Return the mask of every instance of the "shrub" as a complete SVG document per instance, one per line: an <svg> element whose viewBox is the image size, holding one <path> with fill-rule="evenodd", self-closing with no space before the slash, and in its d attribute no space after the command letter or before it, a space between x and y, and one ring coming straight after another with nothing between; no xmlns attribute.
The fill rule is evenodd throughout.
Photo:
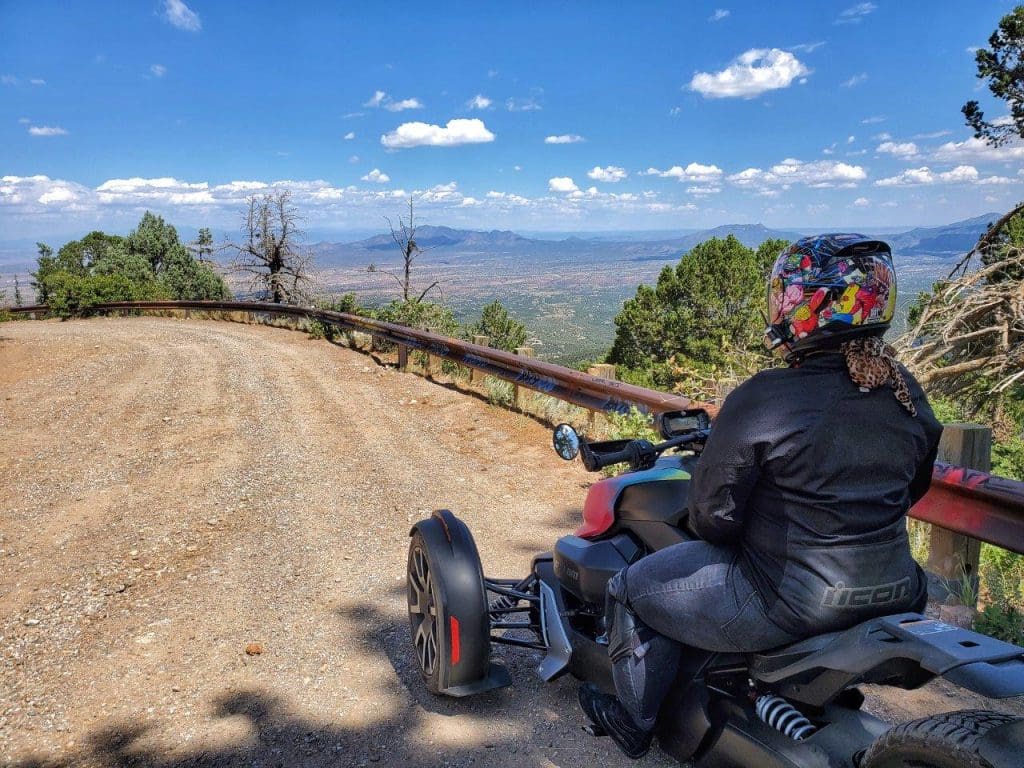
<svg viewBox="0 0 1024 768"><path fill-rule="evenodd" d="M641 411L633 405L628 413L607 413L608 427L606 431L608 439L614 440L627 439L643 439L655 443L660 442L661 438L654 428L653 417L649 414Z"/></svg>
<svg viewBox="0 0 1024 768"><path fill-rule="evenodd" d="M492 405L496 405L504 407L510 407L513 401L514 389L511 383L492 377L487 377L485 384L488 400Z"/></svg>
<svg viewBox="0 0 1024 768"><path fill-rule="evenodd" d="M308 331L310 339L325 339L329 341L334 341L338 336L340 332L337 326L333 324L314 320L309 323Z"/></svg>
<svg viewBox="0 0 1024 768"><path fill-rule="evenodd" d="M47 277L45 283L49 306L52 313L63 319L85 314L97 304L110 302L160 300L168 298L165 288L155 281L149 281L142 283L134 282L122 274L78 275L68 272L57 272Z"/></svg>
<svg viewBox="0 0 1024 768"><path fill-rule="evenodd" d="M1024 615L1016 608L990 604L979 614L974 623L974 628L978 631L995 638L1019 645L1024 643Z"/></svg>
<svg viewBox="0 0 1024 768"><path fill-rule="evenodd" d="M499 300L483 306L481 317L476 323L466 329L466 336L469 340L476 335L488 336L489 346L493 348L513 352L524 344L528 335L525 325L511 317Z"/></svg>

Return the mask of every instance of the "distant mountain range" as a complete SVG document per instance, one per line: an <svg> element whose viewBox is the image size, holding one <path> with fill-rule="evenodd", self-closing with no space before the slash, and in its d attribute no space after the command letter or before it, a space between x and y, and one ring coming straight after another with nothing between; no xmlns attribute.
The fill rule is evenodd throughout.
<svg viewBox="0 0 1024 768"><path fill-rule="evenodd" d="M604 262L610 259L639 262L675 260L701 242L713 237L723 238L732 235L749 247L755 248L770 237L793 241L812 232L772 229L760 224L730 224L704 230L681 233L652 233L644 240L644 233L626 232L620 237L608 232L585 236L569 235L556 239L524 236L509 230L478 231L427 225L417 227L416 238L419 247L431 250L431 260L443 264L458 260L521 259L524 263L569 264ZM991 213L942 226L918 228L876 236L890 243L896 255L950 258L965 253L1000 214ZM390 232L351 242L320 241L310 245L317 268L352 267L394 262L401 258ZM0 272L26 272L35 266L34 240L0 242Z"/></svg>
<svg viewBox="0 0 1024 768"><path fill-rule="evenodd" d="M528 261L599 261L611 257L633 261L654 261L675 259L707 239L733 236L748 247L755 248L769 238L793 241L812 232L772 229L760 224L733 224L663 239L645 240L629 237L618 240L608 233L592 237L569 236L558 240L526 237L507 230L478 231L426 225L416 228L416 242L423 249L432 251L432 259L443 261L471 256L481 259L512 256ZM899 256L927 255L937 257L960 255L967 251L1000 214L992 213L943 226L912 229L908 231L876 236L887 241ZM401 256L390 233L346 243L320 242L312 245L316 264L323 268L363 265L379 261L394 261Z"/></svg>
<svg viewBox="0 0 1024 768"><path fill-rule="evenodd" d="M880 236L880 239L886 240L895 252L905 255L927 254L932 255L951 254L962 255L971 249L990 225L1000 218L1001 214L991 213L939 227L917 228L902 233Z"/></svg>

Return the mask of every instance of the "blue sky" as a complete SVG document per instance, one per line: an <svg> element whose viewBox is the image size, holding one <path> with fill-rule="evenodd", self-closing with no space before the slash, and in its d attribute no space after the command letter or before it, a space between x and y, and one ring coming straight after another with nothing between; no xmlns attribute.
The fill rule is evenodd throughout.
<svg viewBox="0 0 1024 768"><path fill-rule="evenodd" d="M401 211L403 198L416 194L425 221L456 226L541 230L672 229L755 222L801 228L937 224L1011 207L1024 193L1024 146L988 149L972 139L958 111L966 99L979 98L993 116L1005 112L978 87L971 48L983 44L1013 3L995 0L928 2L676 2L390 3L215 2L211 0L65 3L0 3L0 239L72 235L96 228L127 230L148 207L181 226L235 227L246 195L288 185L313 231L373 230Z"/></svg>

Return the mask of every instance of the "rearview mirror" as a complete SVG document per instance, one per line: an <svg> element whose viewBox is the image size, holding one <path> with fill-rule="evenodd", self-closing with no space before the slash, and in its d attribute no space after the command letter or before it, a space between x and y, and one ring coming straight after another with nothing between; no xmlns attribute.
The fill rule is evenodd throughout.
<svg viewBox="0 0 1024 768"><path fill-rule="evenodd" d="M568 461L573 459L580 453L580 438L572 426L562 423L557 426L553 433L553 446L556 453L563 459Z"/></svg>
<svg viewBox="0 0 1024 768"><path fill-rule="evenodd" d="M660 432L665 439L670 439L677 436L698 430L704 430L709 428L711 424L709 415L702 408L684 411L666 412L660 418Z"/></svg>

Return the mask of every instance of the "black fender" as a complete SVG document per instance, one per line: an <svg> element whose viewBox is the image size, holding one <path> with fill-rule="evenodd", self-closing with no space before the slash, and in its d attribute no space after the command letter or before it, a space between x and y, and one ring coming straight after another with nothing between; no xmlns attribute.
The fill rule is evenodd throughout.
<svg viewBox="0 0 1024 768"><path fill-rule="evenodd" d="M435 510L429 518L417 522L410 531L410 536L419 531L425 543L434 573L434 581L438 594L438 609L441 613L438 641L448 662L440 666L439 694L461 697L508 685L511 681L506 669L490 661L490 620L481 564L477 548L468 527L449 510Z"/></svg>

